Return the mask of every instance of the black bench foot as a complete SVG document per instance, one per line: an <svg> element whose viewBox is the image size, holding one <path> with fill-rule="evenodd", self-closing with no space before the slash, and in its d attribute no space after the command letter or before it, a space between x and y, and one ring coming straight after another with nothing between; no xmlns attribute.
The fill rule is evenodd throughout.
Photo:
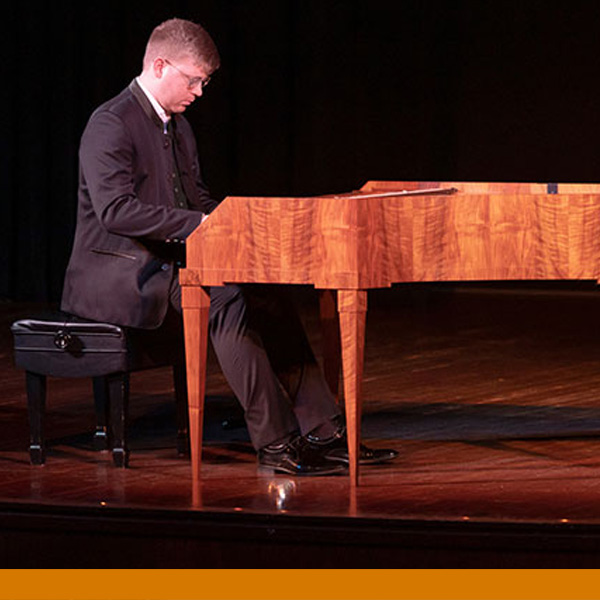
<svg viewBox="0 0 600 600"><path fill-rule="evenodd" d="M94 433L93 444L95 450L100 452L101 451L107 451L109 448L109 443L107 431L106 427L98 427Z"/></svg>
<svg viewBox="0 0 600 600"><path fill-rule="evenodd" d="M121 448L113 449L112 454L113 459L113 463L116 467L121 468L127 468L129 464L129 452Z"/></svg>
<svg viewBox="0 0 600 600"><path fill-rule="evenodd" d="M29 449L30 457L30 461L32 465L43 465L45 462L45 455L44 451L42 447L38 445L31 445Z"/></svg>

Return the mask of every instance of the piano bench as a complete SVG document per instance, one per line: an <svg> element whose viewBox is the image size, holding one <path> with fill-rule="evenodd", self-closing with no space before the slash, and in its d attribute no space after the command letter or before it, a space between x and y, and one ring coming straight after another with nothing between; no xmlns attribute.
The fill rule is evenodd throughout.
<svg viewBox="0 0 600 600"><path fill-rule="evenodd" d="M129 374L134 371L169 366L173 368L177 421L177 451L185 455L189 449L185 357L182 327L163 326L156 330L144 330L122 327L112 324L86 320L62 313L41 317L15 321L11 327L14 339L14 354L16 366L26 371L26 385L30 431L30 462L37 466L45 463L44 422L46 399L46 380L48 376L68 378L87 377L92 379L96 419L94 446L97 450L112 449L113 463L118 467L128 467L129 453L126 436L129 398Z"/></svg>

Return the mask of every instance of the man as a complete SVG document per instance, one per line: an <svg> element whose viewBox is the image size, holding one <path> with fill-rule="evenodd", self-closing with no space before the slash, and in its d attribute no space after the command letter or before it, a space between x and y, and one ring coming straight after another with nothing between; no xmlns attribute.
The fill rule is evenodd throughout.
<svg viewBox="0 0 600 600"><path fill-rule="evenodd" d="M154 330L181 313L180 294L176 265L168 253L165 242L170 239L185 239L217 205L202 182L194 136L183 113L201 94L219 64L219 54L210 36L199 24L173 18L156 27L147 44L141 75L118 95L98 108L91 116L81 139L77 226L72 254L65 278L62 309L77 316L137 328ZM338 472L347 466L346 438L338 408L316 364L297 316L276 288L271 287L230 285L211 289L210 329L212 342L225 376L243 407L250 437L258 453L259 465L280 472L301 475L318 475ZM362 449L361 461L377 462L395 457L395 451Z"/></svg>

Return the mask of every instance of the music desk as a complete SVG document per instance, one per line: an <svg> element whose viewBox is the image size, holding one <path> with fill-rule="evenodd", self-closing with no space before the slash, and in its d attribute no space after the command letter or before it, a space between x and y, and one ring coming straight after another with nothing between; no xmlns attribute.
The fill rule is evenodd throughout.
<svg viewBox="0 0 600 600"><path fill-rule="evenodd" d="M351 483L358 485L358 451L360 440L361 390L368 289L388 287L398 282L600 279L600 185L463 182L372 182L353 193L313 197L228 197L187 240L187 267L180 272L187 361L191 455L194 481L200 477L209 306L211 301L204 288L232 283L309 284L324 292L322 308L337 306L344 398L348 436ZM336 343L330 344L325 368L332 388L336 388L340 369L335 354Z"/></svg>

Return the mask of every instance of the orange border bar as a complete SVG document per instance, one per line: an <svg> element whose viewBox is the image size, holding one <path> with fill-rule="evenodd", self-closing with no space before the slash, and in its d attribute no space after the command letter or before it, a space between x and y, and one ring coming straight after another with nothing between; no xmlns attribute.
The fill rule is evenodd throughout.
<svg viewBox="0 0 600 600"><path fill-rule="evenodd" d="M480 569L458 570L266 570L5 570L0 573L0 600L251 600L397 600L594 600L600 598L599 570L498 570Z"/></svg>

